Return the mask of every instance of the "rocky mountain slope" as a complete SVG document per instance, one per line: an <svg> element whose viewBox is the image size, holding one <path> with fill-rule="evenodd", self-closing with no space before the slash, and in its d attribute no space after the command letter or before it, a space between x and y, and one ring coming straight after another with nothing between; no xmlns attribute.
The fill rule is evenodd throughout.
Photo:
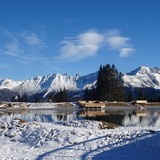
<svg viewBox="0 0 160 160"><path fill-rule="evenodd" d="M137 88L149 88L160 89L160 70L159 68L155 68L151 69L150 68L145 66L142 66L134 70L129 73L125 74L123 77L124 85L128 87Z"/></svg>
<svg viewBox="0 0 160 160"><path fill-rule="evenodd" d="M66 74L63 75L59 74L53 74L45 76L37 76L32 79L24 81L14 81L9 79L5 79L0 81L0 92L4 92L5 89L5 94L6 96L6 91L16 93L21 95L25 93L26 94L29 96L39 94L44 98L49 94L53 92L59 91L61 89L63 90L64 88L69 91L76 92L77 92L81 91L87 87L89 88L96 84L95 83L97 78L97 73L93 73L85 76L80 76L78 75L74 76L70 76Z"/></svg>

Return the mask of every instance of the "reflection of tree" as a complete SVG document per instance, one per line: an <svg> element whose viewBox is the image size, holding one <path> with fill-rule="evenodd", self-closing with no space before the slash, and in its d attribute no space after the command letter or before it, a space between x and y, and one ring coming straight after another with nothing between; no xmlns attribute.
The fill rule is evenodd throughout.
<svg viewBox="0 0 160 160"><path fill-rule="evenodd" d="M66 121L67 119L67 114L59 114L61 115L57 115L57 120L60 121Z"/></svg>
<svg viewBox="0 0 160 160"><path fill-rule="evenodd" d="M130 112L128 115L127 113L124 119L124 125L127 126L152 126L159 125L158 122L160 122L160 113L156 111L152 111L154 112L150 111L142 110L135 112Z"/></svg>
<svg viewBox="0 0 160 160"><path fill-rule="evenodd" d="M106 112L98 111L90 111L86 110L88 111L82 111L79 113L79 117L80 117L86 120L91 120L102 121L110 123L113 123L117 125L121 125L119 126L123 125L123 120L125 116L125 112L124 114L123 111L112 112L110 111Z"/></svg>

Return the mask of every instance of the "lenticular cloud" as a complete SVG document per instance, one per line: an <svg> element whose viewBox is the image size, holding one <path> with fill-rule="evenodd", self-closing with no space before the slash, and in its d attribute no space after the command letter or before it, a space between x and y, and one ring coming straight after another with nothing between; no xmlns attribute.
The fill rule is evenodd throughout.
<svg viewBox="0 0 160 160"><path fill-rule="evenodd" d="M101 48L105 46L108 46L109 49L119 52L121 58L122 57L126 57L130 55L135 49L131 46L134 46L130 43L131 39L132 38L124 37L122 36L119 30L107 30L107 32L101 33L95 30L91 30L80 34L74 37L67 38L63 41L61 43L60 54L59 58L61 59L74 60L79 60L92 56L96 55L100 49Z"/></svg>

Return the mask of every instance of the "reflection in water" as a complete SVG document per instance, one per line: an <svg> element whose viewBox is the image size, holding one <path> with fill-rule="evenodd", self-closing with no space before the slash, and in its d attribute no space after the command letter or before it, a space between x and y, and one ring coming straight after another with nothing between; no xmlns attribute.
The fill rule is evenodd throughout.
<svg viewBox="0 0 160 160"><path fill-rule="evenodd" d="M48 122L62 121L83 120L83 119L88 120L92 120L103 121L116 124L122 126L160 126L160 110L116 110L96 111L83 110L79 111L75 110L70 111L49 109L48 110L44 110L40 109L42 110L29 110L18 112L5 112L0 113L0 116L7 116L11 118L17 118L22 119L28 121Z"/></svg>
<svg viewBox="0 0 160 160"><path fill-rule="evenodd" d="M118 125L122 125L122 122L124 117L124 113L121 111L115 111L117 112L113 111L115 112L111 111L92 111L86 110L88 111L83 111L78 115L81 117L82 117L87 120L92 120L103 121L116 124Z"/></svg>
<svg viewBox="0 0 160 160"><path fill-rule="evenodd" d="M138 112L135 114L130 115L128 114L125 115L123 123L124 126L160 126L160 110L151 111L147 111L143 110L145 111Z"/></svg>
<svg viewBox="0 0 160 160"><path fill-rule="evenodd" d="M108 110L103 112L101 111L82 111L79 115L79 116L85 118L83 119L92 120L96 120L103 121L116 124L122 126L160 126L160 110Z"/></svg>
<svg viewBox="0 0 160 160"><path fill-rule="evenodd" d="M10 117L11 118L17 118L22 119L28 121L46 122L48 122L63 121L67 121L76 120L76 116L75 112L62 111L50 110L26 110L28 111L18 112L9 112L5 113L5 115Z"/></svg>

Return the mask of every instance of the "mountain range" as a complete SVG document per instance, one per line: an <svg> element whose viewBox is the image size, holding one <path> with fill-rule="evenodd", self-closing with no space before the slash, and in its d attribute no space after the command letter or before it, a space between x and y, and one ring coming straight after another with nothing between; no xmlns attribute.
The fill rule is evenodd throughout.
<svg viewBox="0 0 160 160"><path fill-rule="evenodd" d="M20 94L20 95L27 94L28 97L32 97L32 98L38 95L44 98L45 98L50 94L65 88L67 90L72 93L72 96L80 95L85 88L91 88L96 85L96 81L98 73L99 72L97 72L83 76L78 75L74 76L72 76L65 74L52 74L45 76L37 76L31 79L23 81L14 81L10 79L6 79L0 80L0 100L10 101L12 96ZM127 93L129 90L133 92L134 96L138 93L137 89L141 88L142 89L146 92L147 92L150 97L153 97L153 91L158 98L160 95L160 69L156 67L154 68L150 68L146 66L142 66L130 72L123 75L123 80Z"/></svg>

